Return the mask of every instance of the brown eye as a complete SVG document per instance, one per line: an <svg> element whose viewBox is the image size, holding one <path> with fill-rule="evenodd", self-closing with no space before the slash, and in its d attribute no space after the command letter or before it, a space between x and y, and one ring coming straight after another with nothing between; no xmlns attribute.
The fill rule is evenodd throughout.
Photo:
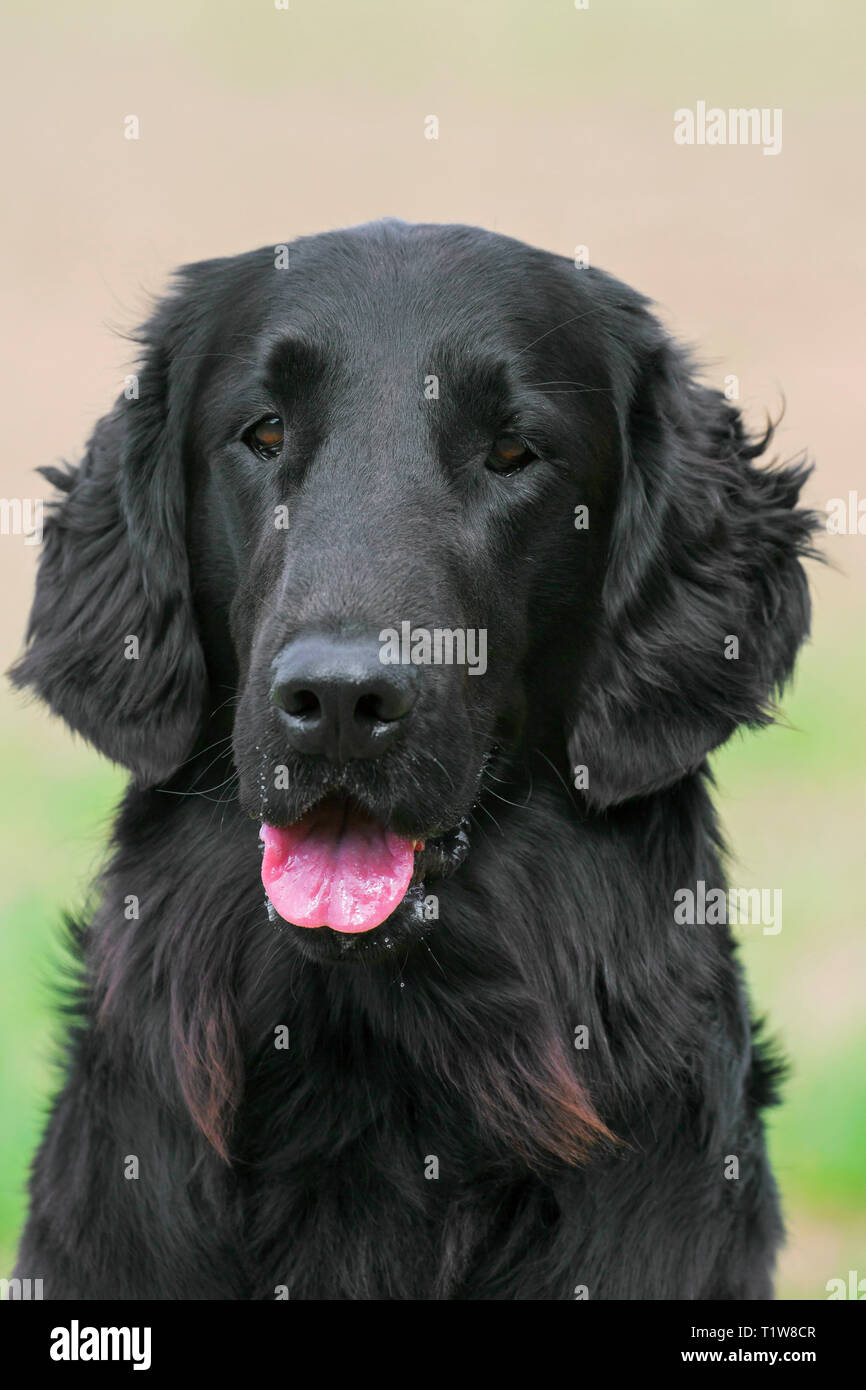
<svg viewBox="0 0 866 1390"><path fill-rule="evenodd" d="M512 435L502 435L495 440L486 460L487 467L500 474L506 474L518 471L532 461L536 456L519 437Z"/></svg>
<svg viewBox="0 0 866 1390"><path fill-rule="evenodd" d="M245 444L263 458L275 458L282 450L284 439L284 427L281 418L277 416L268 416L257 422L247 433L244 437Z"/></svg>

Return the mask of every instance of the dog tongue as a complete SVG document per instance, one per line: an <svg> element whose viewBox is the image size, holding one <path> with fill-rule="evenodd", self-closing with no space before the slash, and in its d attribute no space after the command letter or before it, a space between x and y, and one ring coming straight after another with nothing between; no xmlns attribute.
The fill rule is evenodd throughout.
<svg viewBox="0 0 866 1390"><path fill-rule="evenodd" d="M365 932L381 924L396 908L407 891L413 871L415 842L400 837L340 800L320 804L293 825L285 829L262 825L261 838L264 844L262 879L269 900L281 918L302 927L328 926L345 933Z"/></svg>

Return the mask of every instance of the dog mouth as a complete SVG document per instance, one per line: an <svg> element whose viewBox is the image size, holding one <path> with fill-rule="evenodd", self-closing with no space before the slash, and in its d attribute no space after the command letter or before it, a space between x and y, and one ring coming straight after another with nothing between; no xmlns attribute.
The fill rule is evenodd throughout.
<svg viewBox="0 0 866 1390"><path fill-rule="evenodd" d="M423 838L400 835L349 798L331 795L312 807L288 827L278 827L264 823L260 833L263 844L262 880L269 903L276 915L297 926L311 929L324 927L349 935L368 932L387 921L412 890L418 896L423 874L449 872L460 865L469 849L468 820L442 833Z"/></svg>

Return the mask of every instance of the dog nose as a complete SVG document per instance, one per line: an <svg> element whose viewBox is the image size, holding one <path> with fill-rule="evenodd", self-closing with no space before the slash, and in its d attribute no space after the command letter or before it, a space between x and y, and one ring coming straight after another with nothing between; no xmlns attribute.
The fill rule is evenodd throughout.
<svg viewBox="0 0 866 1390"><path fill-rule="evenodd" d="M281 651L273 664L274 680L270 697L280 711L283 724L293 749L301 753L321 755L336 763L380 757L405 728L418 694L419 672L415 665L382 664L376 640L316 635L308 635L294 640Z"/></svg>

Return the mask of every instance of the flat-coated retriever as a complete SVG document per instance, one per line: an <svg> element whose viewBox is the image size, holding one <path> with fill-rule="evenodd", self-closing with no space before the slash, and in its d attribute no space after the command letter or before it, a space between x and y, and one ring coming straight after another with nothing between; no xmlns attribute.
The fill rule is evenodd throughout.
<svg viewBox="0 0 866 1390"><path fill-rule="evenodd" d="M80 960L63 1084L36 1162L17 1274L43 1278L46 1297L142 1299L767 1299L782 1228L760 1112L776 1099L777 1064L755 1040L730 927L706 757L740 726L765 724L809 626L803 557L810 554L815 515L795 508L806 466L756 467L768 439L749 440L736 407L706 385L636 292L596 270L478 229L384 222L186 267L143 331L142 371L97 428L78 468L44 470L62 494L47 526L27 649L13 675L131 775L93 913L71 931Z"/></svg>

